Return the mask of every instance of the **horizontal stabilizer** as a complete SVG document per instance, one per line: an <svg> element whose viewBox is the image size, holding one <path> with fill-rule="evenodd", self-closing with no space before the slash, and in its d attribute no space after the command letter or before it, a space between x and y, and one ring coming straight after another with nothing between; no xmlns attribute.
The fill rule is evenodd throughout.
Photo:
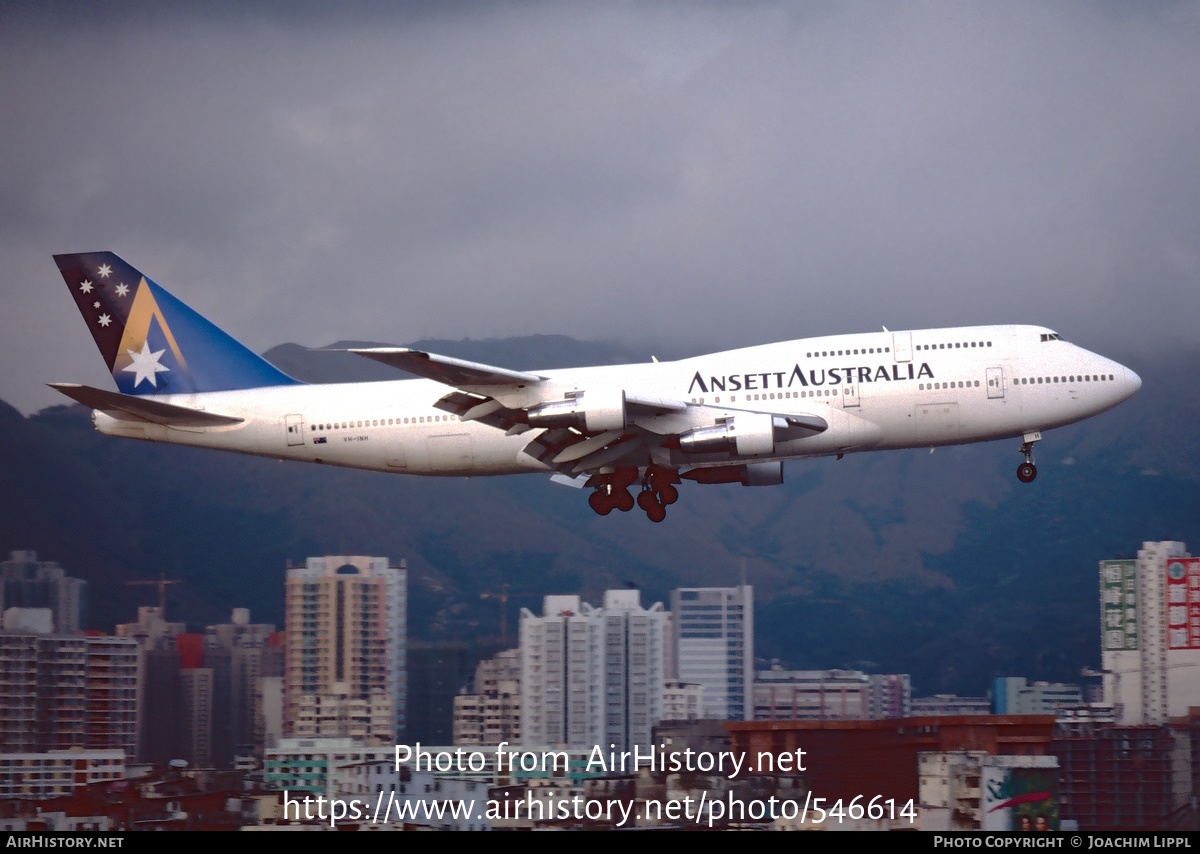
<svg viewBox="0 0 1200 854"><path fill-rule="evenodd" d="M244 419L170 404L144 397L137 397L75 384L48 384L52 388L91 409L120 412L146 422L175 427L198 427L227 425L241 423Z"/></svg>
<svg viewBox="0 0 1200 854"><path fill-rule="evenodd" d="M409 348L369 348L348 350L354 353L411 373L455 387L524 384L540 383L543 378L537 375L429 353Z"/></svg>

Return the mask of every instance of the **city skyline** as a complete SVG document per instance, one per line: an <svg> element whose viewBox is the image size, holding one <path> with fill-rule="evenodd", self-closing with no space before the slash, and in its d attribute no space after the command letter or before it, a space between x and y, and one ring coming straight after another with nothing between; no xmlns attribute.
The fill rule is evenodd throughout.
<svg viewBox="0 0 1200 854"><path fill-rule="evenodd" d="M615 824L610 810L638 790L637 827L662 824L660 795L686 803L689 778L667 770L696 756L733 764L710 779L741 811L768 785L785 811L769 818L777 829L798 828L797 790L810 785L846 800L869 788L899 804L880 826L942 829L1086 829L1151 827L1193 804L1191 754L1174 748L1200 732L1200 684L1187 668L1200 642L1200 565L1183 542L1144 542L1135 560L1101 560L1095 601L1103 618L1093 641L1103 653L1102 686L1051 684L1014 675L994 679L986 697L911 697L909 674L769 669L744 678L743 664L753 661L754 596L751 587L673 589L671 613L659 603L644 608L637 589L607 590L599 608L570 593L544 596L541 616L522 608L518 646L480 664L471 687L481 697L454 707L455 748L402 744L406 697L401 683L382 678L409 643L394 607L405 607L404 562L365 556L309 557L303 567L289 567L285 592L289 625L281 639L272 624L253 624L245 607L200 635L162 619L160 607L141 607L136 622L116 626L116 635L54 632L55 595L38 607L8 607L0 634L4 695L11 700L0 717L0 786L18 817L55 799L79 820L113 822L112 807L89 807L89 798L116 779L131 793L190 769L235 773L247 792L267 788L254 808L258 824L303 823L319 817L289 811L304 797L321 796L366 820L353 795L391 790L405 803L473 803L473 811L441 829L525 828L570 817L544 811L552 801L579 803L572 826L624 826L635 813L627 804ZM20 550L6 564L21 578L69 579L63 568ZM503 813L496 794L546 800L536 817ZM250 813L230 814L229 800L224 815L200 821L195 828L254 823ZM530 771L551 756L555 766L517 780L505 763ZM663 713L690 705L696 712L671 720ZM233 744L250 731L246 717L253 715L253 744ZM460 738L460 713L473 736Z"/></svg>

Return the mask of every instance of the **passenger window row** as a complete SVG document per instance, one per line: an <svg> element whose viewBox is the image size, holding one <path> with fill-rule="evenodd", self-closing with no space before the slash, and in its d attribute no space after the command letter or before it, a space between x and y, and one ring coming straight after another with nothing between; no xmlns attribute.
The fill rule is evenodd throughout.
<svg viewBox="0 0 1200 854"><path fill-rule="evenodd" d="M314 431L321 430L352 429L366 427L393 426L394 425L445 422L453 420L454 416L446 415L435 415L433 416L422 416L407 418L396 418L353 421L312 424L309 430Z"/></svg>
<svg viewBox="0 0 1200 854"><path fill-rule="evenodd" d="M1016 378L1013 379L1014 384L1031 384L1079 382L1093 382L1114 381L1114 374L1105 374L1099 375L1080 375Z"/></svg>
<svg viewBox="0 0 1200 854"><path fill-rule="evenodd" d="M864 355L891 352L889 347L882 348L865 348L845 349L822 351L815 351L806 353L806 358L852 355Z"/></svg>
<svg viewBox="0 0 1200 854"><path fill-rule="evenodd" d="M960 342L933 344L917 345L916 350L923 350L950 349L984 347L992 347L992 341L985 341L973 342Z"/></svg>
<svg viewBox="0 0 1200 854"><path fill-rule="evenodd" d="M837 396L837 389L819 389L805 391L753 394L748 394L743 397L745 402L763 400L786 399ZM706 399L702 397L692 397L690 403L703 405ZM737 403L737 395L729 395L729 403ZM842 386L847 390L846 394L853 394L852 386ZM715 396L713 402L718 405L721 401L721 396Z"/></svg>
<svg viewBox="0 0 1200 854"><path fill-rule="evenodd" d="M976 381L963 381L954 382L932 383L923 383L919 385L919 390L931 390L951 388L963 388L980 387L980 383L977 379Z"/></svg>

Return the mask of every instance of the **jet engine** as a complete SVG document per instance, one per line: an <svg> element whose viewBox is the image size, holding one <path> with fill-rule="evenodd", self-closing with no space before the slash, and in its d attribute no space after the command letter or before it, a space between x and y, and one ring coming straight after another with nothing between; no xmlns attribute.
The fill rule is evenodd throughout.
<svg viewBox="0 0 1200 854"><path fill-rule="evenodd" d="M693 429L680 436L680 449L686 453L717 453L730 451L739 455L753 455L770 454L775 450L775 429L786 430L789 425L784 418L766 413L745 413L739 414L716 426Z"/></svg>
<svg viewBox="0 0 1200 854"><path fill-rule="evenodd" d="M624 390L604 390L583 392L563 400L539 404L528 411L529 424L536 427L576 427L592 432L624 429L626 425L626 403Z"/></svg>

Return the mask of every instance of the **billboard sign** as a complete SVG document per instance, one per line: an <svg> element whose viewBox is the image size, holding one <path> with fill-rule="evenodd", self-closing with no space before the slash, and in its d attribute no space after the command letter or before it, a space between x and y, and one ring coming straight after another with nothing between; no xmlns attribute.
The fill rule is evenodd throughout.
<svg viewBox="0 0 1200 854"><path fill-rule="evenodd" d="M1105 651L1125 651L1138 649L1138 622L1137 565L1135 560L1111 560L1100 562L1100 576L1102 647Z"/></svg>
<svg viewBox="0 0 1200 854"><path fill-rule="evenodd" d="M1030 831L1059 830L1058 767L1007 767L985 764L982 770L982 831Z"/></svg>
<svg viewBox="0 0 1200 854"><path fill-rule="evenodd" d="M1168 649L1200 649L1200 558L1189 558L1171 557L1166 559L1167 633Z"/></svg>

